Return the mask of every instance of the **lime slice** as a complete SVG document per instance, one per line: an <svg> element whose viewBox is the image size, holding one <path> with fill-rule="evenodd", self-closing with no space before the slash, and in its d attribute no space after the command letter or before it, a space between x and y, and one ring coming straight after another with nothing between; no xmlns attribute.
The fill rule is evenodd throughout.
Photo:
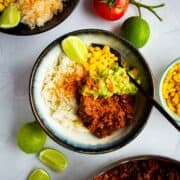
<svg viewBox="0 0 180 180"><path fill-rule="evenodd" d="M46 141L46 135L39 125L35 122L25 123L22 127L21 126L17 134L17 143L21 150L25 152L26 153L34 153L38 152L43 148Z"/></svg>
<svg viewBox="0 0 180 180"><path fill-rule="evenodd" d="M44 163L46 165L53 170L57 172L62 171L68 166L68 162L67 158L63 153L58 151L54 149L45 149L40 152L39 157L40 161Z"/></svg>
<svg viewBox="0 0 180 180"><path fill-rule="evenodd" d="M50 180L50 176L49 175L44 169L38 168L34 170L29 174L28 179L29 180Z"/></svg>
<svg viewBox="0 0 180 180"><path fill-rule="evenodd" d="M88 54L88 50L86 45L82 40L75 36L70 36L66 38L62 41L61 46L62 44L62 48L65 54L72 60L78 63L83 64L85 62L86 62Z"/></svg>
<svg viewBox="0 0 180 180"><path fill-rule="evenodd" d="M0 28L2 28L6 29L15 27L19 24L20 20L20 13L17 9L17 8L12 5L11 5L7 7L3 12L0 17Z"/></svg>

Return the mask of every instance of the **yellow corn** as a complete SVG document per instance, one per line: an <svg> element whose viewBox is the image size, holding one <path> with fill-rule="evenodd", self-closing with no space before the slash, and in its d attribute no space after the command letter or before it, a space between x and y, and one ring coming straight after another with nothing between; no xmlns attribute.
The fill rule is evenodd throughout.
<svg viewBox="0 0 180 180"><path fill-rule="evenodd" d="M0 12L4 12L3 11L9 4L14 2L16 0L0 0Z"/></svg>
<svg viewBox="0 0 180 180"><path fill-rule="evenodd" d="M168 72L163 83L162 90L163 97L165 98L167 105L171 111L175 112L178 115L180 115L180 63L178 63L174 65Z"/></svg>
<svg viewBox="0 0 180 180"><path fill-rule="evenodd" d="M112 52L111 54L110 47L108 46L104 46L102 49L99 47L98 46L96 47L89 46L88 49L88 58L86 66L88 68L90 76L93 77L95 77L96 76L98 71L102 71L108 68L111 68L112 66L118 59Z"/></svg>
<svg viewBox="0 0 180 180"><path fill-rule="evenodd" d="M0 11L1 13L4 9L5 7L1 2L0 4Z"/></svg>
<svg viewBox="0 0 180 180"><path fill-rule="evenodd" d="M180 114L180 100L179 103L177 106L177 114Z"/></svg>

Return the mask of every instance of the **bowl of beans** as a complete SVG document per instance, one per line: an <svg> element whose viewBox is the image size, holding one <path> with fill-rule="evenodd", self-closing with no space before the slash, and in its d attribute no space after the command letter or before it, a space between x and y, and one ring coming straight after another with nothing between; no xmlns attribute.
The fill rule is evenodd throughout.
<svg viewBox="0 0 180 180"><path fill-rule="evenodd" d="M167 112L171 115L173 119L179 123L180 123L180 58L178 58L168 65L163 74L160 81L159 90L159 97L161 105L164 107Z"/></svg>

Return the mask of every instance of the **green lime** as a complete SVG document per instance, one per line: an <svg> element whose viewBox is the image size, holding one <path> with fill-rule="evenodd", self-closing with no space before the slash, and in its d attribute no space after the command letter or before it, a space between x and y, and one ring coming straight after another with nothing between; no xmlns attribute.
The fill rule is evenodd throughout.
<svg viewBox="0 0 180 180"><path fill-rule="evenodd" d="M72 60L78 63L83 64L85 62L86 62L88 54L87 46L86 45L82 40L75 36L70 36L66 38L62 41L61 46L62 44L62 48L65 54Z"/></svg>
<svg viewBox="0 0 180 180"><path fill-rule="evenodd" d="M17 143L21 150L25 152L26 153L35 153L39 151L43 148L46 141L46 135L39 125L39 124L35 122L25 123L22 127L21 126L17 134Z"/></svg>
<svg viewBox="0 0 180 180"><path fill-rule="evenodd" d="M123 23L120 34L126 39L132 43L136 48L140 48L144 46L148 40L150 35L150 28L147 22L143 19L141 17L135 16L136 17L131 17L129 18Z"/></svg>
<svg viewBox="0 0 180 180"><path fill-rule="evenodd" d="M66 156L61 152L58 151L54 149L48 149L50 148L46 149L45 149L40 152L39 157L40 161L44 163L46 165L53 170L57 172L62 171L68 166L68 160Z"/></svg>
<svg viewBox="0 0 180 180"><path fill-rule="evenodd" d="M29 180L50 180L50 176L49 175L44 169L38 168L36 169L35 169L29 174L28 179Z"/></svg>
<svg viewBox="0 0 180 180"><path fill-rule="evenodd" d="M0 17L0 28L2 28L6 29L15 27L19 24L20 20L21 16L20 18L20 13L15 6L11 5L9 5L3 12Z"/></svg>

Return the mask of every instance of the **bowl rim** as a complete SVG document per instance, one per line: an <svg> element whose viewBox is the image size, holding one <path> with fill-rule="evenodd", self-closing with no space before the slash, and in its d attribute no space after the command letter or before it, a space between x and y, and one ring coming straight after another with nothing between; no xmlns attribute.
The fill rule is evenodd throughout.
<svg viewBox="0 0 180 180"><path fill-rule="evenodd" d="M23 33L13 32L13 29L15 28L5 29L0 28L0 33L2 33L14 36L27 36L36 35L49 31L53 29L59 25L69 17L73 11L77 6L79 2L79 0L73 0L73 4L72 5L68 11L67 15L63 16L63 19L62 17L60 23L59 21L55 23L51 26L49 28L41 29L43 30L39 29L42 27L35 27L38 29L37 32L32 31L31 33L31 31L28 33ZM46 25L46 23L50 22L53 18L52 16L52 19L46 22L44 25ZM24 26L28 26L23 24L22 24Z"/></svg>
<svg viewBox="0 0 180 180"><path fill-rule="evenodd" d="M172 158L170 157L160 155L156 154L152 155L153 154L147 154L143 155L131 156L120 159L104 167L99 171L97 171L96 175L93 176L93 177L103 174L107 171L113 169L111 168L115 168L115 167L120 165L126 163L133 161L146 160L158 160L163 161L165 162L174 164L180 167L180 161Z"/></svg>
<svg viewBox="0 0 180 180"><path fill-rule="evenodd" d="M158 89L158 96L160 103L170 115L174 120L175 122L180 123L180 117L170 110L168 107L162 94L162 86L165 78L167 74L172 67L179 62L180 62L180 57L179 57L175 59L167 65L163 71L161 76L160 79Z"/></svg>
<svg viewBox="0 0 180 180"><path fill-rule="evenodd" d="M106 35L111 36L126 44L127 46L141 58L142 62L147 68L150 80L151 95L153 98L154 94L154 87L152 75L151 71L148 64L147 63L144 58L138 50L132 45L127 41L120 37L119 37L111 32L106 30L96 29L81 29L75 31L69 32L59 37L50 43L41 53L35 62L31 72L29 83L29 100L31 108L36 120L37 120L42 128L47 134L50 137L57 143L75 152L77 152L87 154L101 154L111 152L117 150L131 142L134 138L135 139L145 126L147 122L152 109L152 105L150 103L148 107L147 106L146 115L146 119L139 124L137 128L130 132L123 142L121 142L111 147L107 147L102 149L98 149L90 150L79 147L76 147L63 141L50 131L43 122L42 118L39 115L36 109L36 107L34 101L33 84L35 75L38 68L43 58L49 51L51 49L58 43L60 42L65 38L70 35L74 35L88 33L102 33Z"/></svg>

